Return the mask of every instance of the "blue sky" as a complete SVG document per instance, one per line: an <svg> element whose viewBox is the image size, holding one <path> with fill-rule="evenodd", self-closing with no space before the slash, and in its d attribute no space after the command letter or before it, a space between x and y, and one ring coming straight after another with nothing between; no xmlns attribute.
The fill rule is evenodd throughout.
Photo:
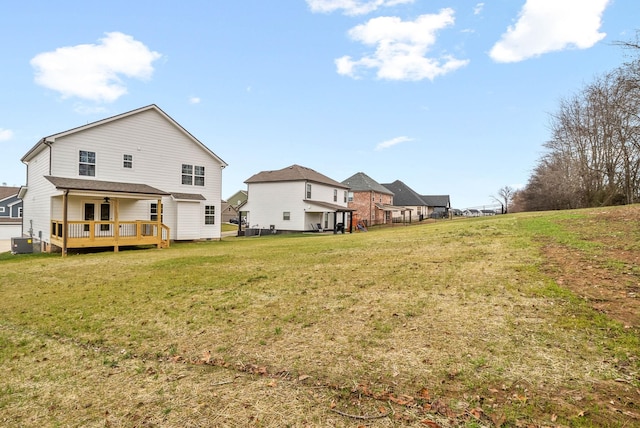
<svg viewBox="0 0 640 428"><path fill-rule="evenodd" d="M228 0L190 1L139 0L99 2L85 1L26 1L0 3L0 77L0 184L24 185L26 168L19 160L40 138L153 103L165 111L230 165L223 171L223 198L246 186L243 181L258 172L299 164L341 181L360 171L381 183L401 180L420 194L449 194L454 208L479 207L493 204L492 196L503 186L519 187L525 185L549 135L549 114L555 111L561 99L575 93L593 78L622 64L629 54L612 43L635 38L640 6L637 0L367 0Z"/></svg>

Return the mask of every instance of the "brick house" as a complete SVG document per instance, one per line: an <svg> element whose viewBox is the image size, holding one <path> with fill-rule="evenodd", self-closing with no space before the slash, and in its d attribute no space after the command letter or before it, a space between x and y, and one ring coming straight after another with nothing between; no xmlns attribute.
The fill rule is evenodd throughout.
<svg viewBox="0 0 640 428"><path fill-rule="evenodd" d="M368 227L372 225L389 224L392 222L392 211L401 211L401 208L393 206L394 193L383 186L361 171L352 176L342 181L342 183L350 188L348 195L348 207L354 210L354 225L361 221Z"/></svg>

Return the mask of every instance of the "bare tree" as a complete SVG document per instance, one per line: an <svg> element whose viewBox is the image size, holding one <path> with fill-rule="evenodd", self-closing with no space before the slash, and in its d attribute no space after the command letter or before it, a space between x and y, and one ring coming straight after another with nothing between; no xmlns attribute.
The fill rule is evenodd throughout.
<svg viewBox="0 0 640 428"><path fill-rule="evenodd" d="M632 60L615 69L596 78L572 96L562 99L556 112L550 116L551 139L544 144L547 151L538 162L526 187L518 193L519 209L530 210L562 209L635 203L640 201L640 32L637 32L635 41L616 43L633 54Z"/></svg>
<svg viewBox="0 0 640 428"><path fill-rule="evenodd" d="M492 196L493 199L502 205L502 211L505 215L508 211L508 208L513 199L516 192L512 187L508 186L504 186L498 190L497 196Z"/></svg>

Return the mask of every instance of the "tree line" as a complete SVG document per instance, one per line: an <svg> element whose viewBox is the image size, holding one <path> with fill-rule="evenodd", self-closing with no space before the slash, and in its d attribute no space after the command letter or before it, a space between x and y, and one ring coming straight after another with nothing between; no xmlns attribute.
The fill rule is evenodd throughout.
<svg viewBox="0 0 640 428"><path fill-rule="evenodd" d="M545 152L537 162L526 186L513 194L509 211L533 211L581 208L635 203L640 201L640 57L640 43L636 34L636 42L622 42L616 43L631 52L630 60L617 68L596 78L576 93L561 100L556 112L550 115L550 139L544 144Z"/></svg>

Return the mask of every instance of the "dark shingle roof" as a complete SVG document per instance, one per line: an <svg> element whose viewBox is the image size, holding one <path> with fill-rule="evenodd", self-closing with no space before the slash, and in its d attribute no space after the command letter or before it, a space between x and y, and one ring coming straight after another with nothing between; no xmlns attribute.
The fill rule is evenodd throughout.
<svg viewBox="0 0 640 428"><path fill-rule="evenodd" d="M95 180L45 176L45 178L53 184L57 189L76 190L93 191L137 194L156 195L169 195L169 193L163 191L145 184L115 182Z"/></svg>
<svg viewBox="0 0 640 428"><path fill-rule="evenodd" d="M172 193L171 195L174 199L179 200L192 200L196 201L201 200L206 200L206 199L203 195L199 194L185 193Z"/></svg>
<svg viewBox="0 0 640 428"><path fill-rule="evenodd" d="M421 195L422 199L426 202L429 207L450 207L450 199L449 195Z"/></svg>
<svg viewBox="0 0 640 428"><path fill-rule="evenodd" d="M362 172L359 172L342 181L342 183L349 187L353 191L374 191L379 193L393 195L393 193L387 188L383 186Z"/></svg>
<svg viewBox="0 0 640 428"><path fill-rule="evenodd" d="M294 164L288 167L279 170L269 171L263 171L254 175L245 181L245 183L263 183L272 182L295 181L308 181L343 188L348 188L347 186L313 170L313 169Z"/></svg>
<svg viewBox="0 0 640 428"><path fill-rule="evenodd" d="M392 183L385 184L381 184L395 194L394 195L394 205L399 206L427 206L426 202L422 199L420 195L413 190L401 181L397 180Z"/></svg>

